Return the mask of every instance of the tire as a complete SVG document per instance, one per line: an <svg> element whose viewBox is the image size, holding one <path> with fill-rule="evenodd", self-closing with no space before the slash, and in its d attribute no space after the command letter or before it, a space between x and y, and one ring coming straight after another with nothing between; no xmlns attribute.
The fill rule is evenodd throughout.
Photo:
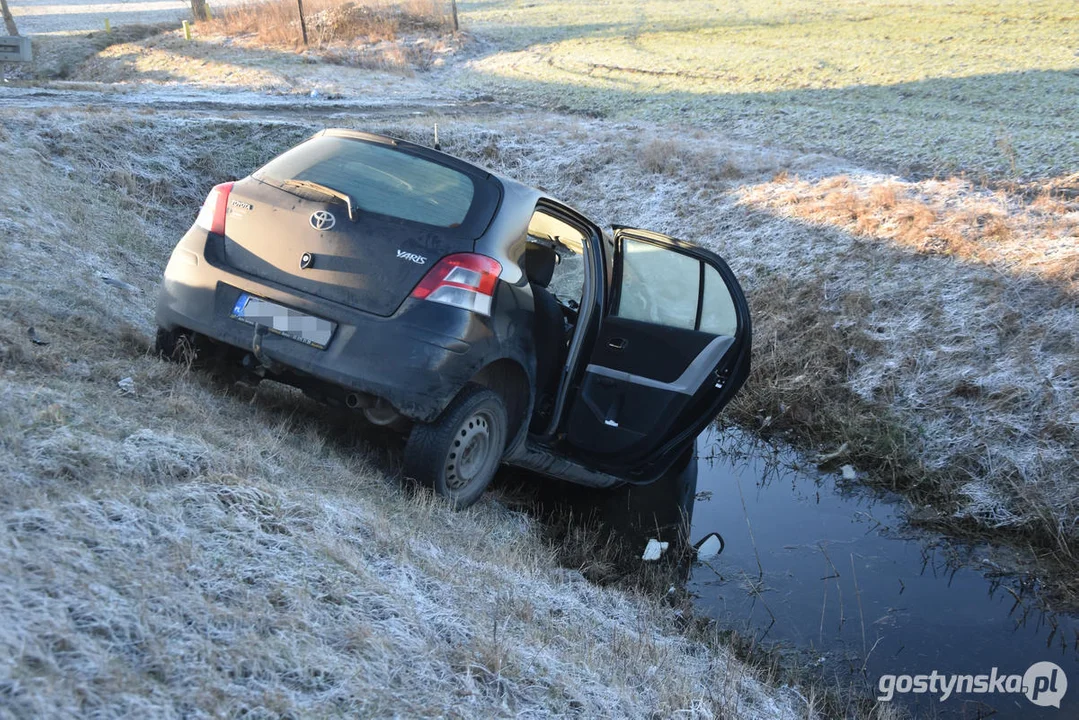
<svg viewBox="0 0 1079 720"><path fill-rule="evenodd" d="M456 509L464 509L475 503L484 492L500 466L507 440L507 414L501 397L490 389L470 383L456 397L437 420L431 423L415 423L406 445L404 468L405 474L433 489Z"/></svg>

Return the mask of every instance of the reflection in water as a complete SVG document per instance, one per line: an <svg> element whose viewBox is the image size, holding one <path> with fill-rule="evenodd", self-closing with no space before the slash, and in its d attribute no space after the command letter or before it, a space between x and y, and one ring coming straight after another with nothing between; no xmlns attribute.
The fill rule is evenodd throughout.
<svg viewBox="0 0 1079 720"><path fill-rule="evenodd" d="M691 542L713 531L721 534L726 544L720 556L694 566L688 584L700 612L764 641L775 643L843 680L860 679L874 690L881 674L989 674L994 666L1002 673L1021 674L1035 662L1048 660L1060 665L1074 683L1079 683L1079 622L1075 617L1056 615L1042 609L1029 581L1004 575L987 557L987 547L954 545L942 539L904 529L898 498L877 496L801 461L797 454L763 443L739 431L707 432L698 443L700 458ZM1005 717L1074 716L1079 706L1079 691L1065 695L1061 709L1036 707L1021 695L961 695L942 703L926 694L901 696L918 712L930 710L974 716L994 708Z"/></svg>

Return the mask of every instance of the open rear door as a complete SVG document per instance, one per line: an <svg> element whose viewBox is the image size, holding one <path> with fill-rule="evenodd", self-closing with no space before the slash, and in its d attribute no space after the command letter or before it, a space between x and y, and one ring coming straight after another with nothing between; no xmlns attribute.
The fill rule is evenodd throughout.
<svg viewBox="0 0 1079 720"><path fill-rule="evenodd" d="M579 387L572 400L565 428L567 441L574 447L576 456L595 469L646 483L659 475L726 405L744 383L750 368L751 322L745 295L724 259L708 250L649 231L615 227L614 273L608 314L602 320Z"/></svg>

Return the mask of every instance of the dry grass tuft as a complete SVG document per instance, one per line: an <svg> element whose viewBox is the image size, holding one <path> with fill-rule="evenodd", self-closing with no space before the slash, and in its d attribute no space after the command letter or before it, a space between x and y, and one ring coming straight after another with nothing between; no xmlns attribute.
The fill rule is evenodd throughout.
<svg viewBox="0 0 1079 720"><path fill-rule="evenodd" d="M885 241L925 254L953 256L961 260L989 265L1004 272L1034 275L1058 286L1069 295L1079 290L1079 205L1064 199L1075 177L1047 181L1031 200L1030 191L984 190L963 179L906 182L863 174L854 180L845 175L818 180L804 180L786 177L741 191L745 203L818 224L836 227L860 236Z"/></svg>
<svg viewBox="0 0 1079 720"><path fill-rule="evenodd" d="M408 73L413 70L426 71L436 63L436 48L430 43L421 41L407 43L401 42L381 42L368 46L324 49L322 56L326 61L334 64L367 69Z"/></svg>
<svg viewBox="0 0 1079 720"><path fill-rule="evenodd" d="M416 34L446 31L449 27L444 5L436 0L407 0L403 2L385 2L381 0L308 0L304 6L309 42L316 49L361 41L367 43L397 40L402 34ZM255 0L227 6L211 21L200 24L200 31L225 36L250 35L262 46L295 48L302 46L297 4L291 0Z"/></svg>
<svg viewBox="0 0 1079 720"><path fill-rule="evenodd" d="M710 148L702 148L688 145L683 141L672 138L652 138L637 150L637 157L640 167L648 173L690 179L695 182L714 182L723 183L742 177L745 173L731 158L718 155Z"/></svg>

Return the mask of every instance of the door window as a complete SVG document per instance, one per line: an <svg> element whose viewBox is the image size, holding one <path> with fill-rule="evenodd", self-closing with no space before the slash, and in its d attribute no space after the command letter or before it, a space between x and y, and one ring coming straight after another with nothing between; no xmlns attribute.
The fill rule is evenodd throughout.
<svg viewBox="0 0 1079 720"><path fill-rule="evenodd" d="M734 336L737 330L737 314L734 301L726 284L715 268L710 265L706 265L705 270L703 302L699 330L715 335Z"/></svg>
<svg viewBox="0 0 1079 720"><path fill-rule="evenodd" d="M698 330L712 335L735 336L738 326L737 311L731 292L716 268L693 257L656 245L623 237L621 296L615 316L676 328ZM701 285L703 271L703 292Z"/></svg>
<svg viewBox="0 0 1079 720"><path fill-rule="evenodd" d="M623 238L621 291L616 316L624 318L684 329L696 328L698 302L700 294L700 260L671 251L657 245Z"/></svg>

